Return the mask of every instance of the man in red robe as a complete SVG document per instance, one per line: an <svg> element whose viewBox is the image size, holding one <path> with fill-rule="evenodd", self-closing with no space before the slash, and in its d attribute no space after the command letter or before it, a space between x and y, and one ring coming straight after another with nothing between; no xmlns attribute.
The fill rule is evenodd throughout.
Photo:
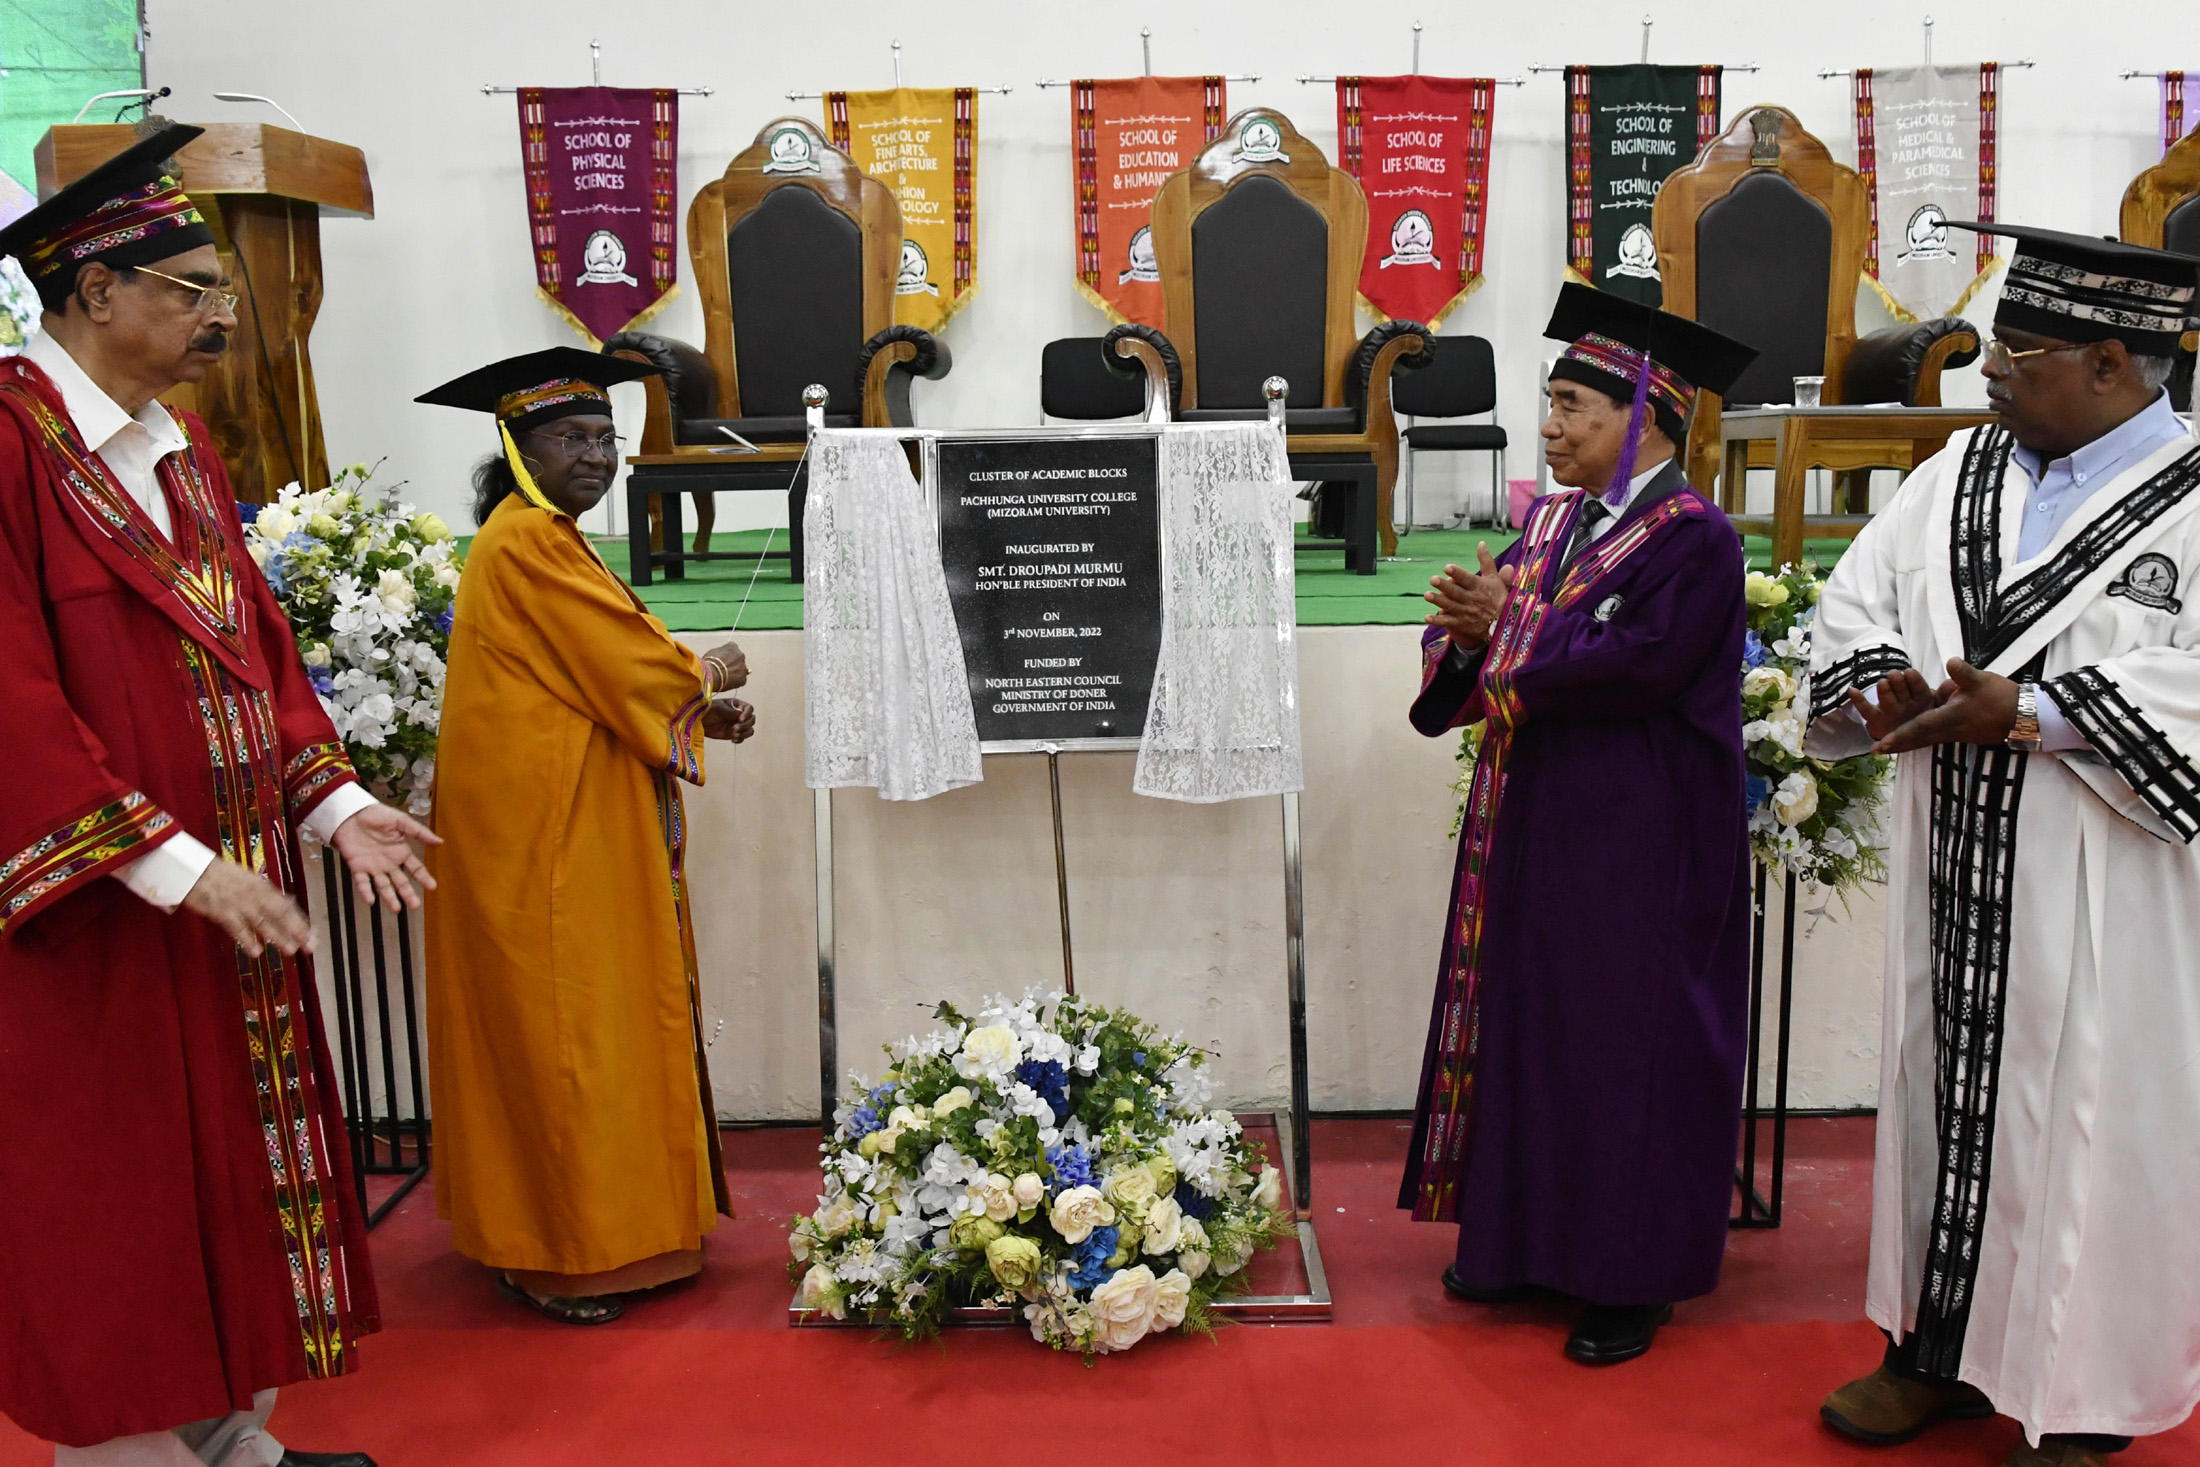
<svg viewBox="0 0 2200 1467"><path fill-rule="evenodd" d="M155 402L157 393L204 376L236 324L211 233L164 161L200 129L165 126L0 232L41 297L43 331L20 356L0 360L0 966L0 1233L0 1412L57 1445L57 1467L372 1467L365 1455L289 1453L264 1430L276 1386L354 1369L359 1336L377 1327L375 1295L311 968L296 831L310 828L348 859L367 898L417 906L423 872L407 840L435 837L362 791L302 668L286 618L245 551L234 496L202 423Z"/></svg>

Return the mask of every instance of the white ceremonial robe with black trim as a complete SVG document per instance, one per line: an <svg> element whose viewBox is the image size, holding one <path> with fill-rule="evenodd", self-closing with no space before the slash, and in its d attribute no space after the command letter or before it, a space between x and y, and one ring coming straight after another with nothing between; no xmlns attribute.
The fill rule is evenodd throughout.
<svg viewBox="0 0 2200 1467"><path fill-rule="evenodd" d="M2200 478L2200 445L2180 439L2094 492L2035 560L2015 562L2028 482L2008 467L2009 435L1991 426L1961 435L1912 474L1831 573L1814 620L1809 754L1841 758L1869 747L1859 719L1842 707L1847 690L1912 665L1937 686L1955 655L1998 674L2039 678L2091 748L2041 756L1954 745L1900 755L1891 799L1886 989L1868 1315L1899 1338L1917 1334L1921 1365L1978 1386L2033 1439L2054 1431L2148 1435L2176 1426L2200 1403L2200 848Z"/></svg>

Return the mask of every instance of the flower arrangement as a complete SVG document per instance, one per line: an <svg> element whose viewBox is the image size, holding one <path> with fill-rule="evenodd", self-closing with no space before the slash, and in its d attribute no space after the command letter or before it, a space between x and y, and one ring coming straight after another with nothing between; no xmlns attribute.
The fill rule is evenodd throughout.
<svg viewBox="0 0 2200 1467"><path fill-rule="evenodd" d="M944 1002L935 1013L946 1027L887 1049L891 1064L876 1087L857 1083L822 1147L824 1189L815 1213L795 1218L790 1236L799 1307L842 1320L852 1312L913 1339L934 1333L958 1304L1018 1305L1036 1340L1090 1356L1125 1350L1155 1331L1211 1329L1208 1307L1216 1297L1244 1289L1244 1265L1292 1230L1276 1169L1263 1164L1228 1111L1212 1110L1205 1054L1130 1015L1069 995L990 999L973 1022Z"/></svg>
<svg viewBox="0 0 2200 1467"><path fill-rule="evenodd" d="M13 256L0 256L0 356L18 353L37 329L42 309L34 290Z"/></svg>
<svg viewBox="0 0 2200 1467"><path fill-rule="evenodd" d="M242 505L247 547L290 619L306 670L362 782L373 794L401 802L416 817L429 813L448 642L462 561L453 534L439 517L398 501L396 489L370 490L372 467L354 464L338 473L328 489L306 493L294 482L271 505Z"/></svg>
<svg viewBox="0 0 2200 1467"><path fill-rule="evenodd" d="M1883 881L1883 794L1894 764L1890 757L1865 755L1833 761L1805 757L1801 746L1808 724L1810 628L1823 584L1814 565L1784 567L1777 576L1751 572L1744 579L1747 611L1741 684L1749 829L1753 855L1766 867L1788 870L1809 883L1844 893L1868 881ZM1457 798L1452 835L1460 830L1484 727L1479 721L1463 729L1456 757L1461 770L1452 787Z"/></svg>
<svg viewBox="0 0 2200 1467"><path fill-rule="evenodd" d="M1785 566L1775 576L1751 572L1744 581L1747 616L1741 684L1750 835L1754 855L1767 867L1784 868L1809 883L1847 892L1867 881L1884 881L1882 798L1894 764L1890 757L1866 755L1834 761L1805 757L1801 747L1808 723L1811 626L1822 587L1815 565Z"/></svg>

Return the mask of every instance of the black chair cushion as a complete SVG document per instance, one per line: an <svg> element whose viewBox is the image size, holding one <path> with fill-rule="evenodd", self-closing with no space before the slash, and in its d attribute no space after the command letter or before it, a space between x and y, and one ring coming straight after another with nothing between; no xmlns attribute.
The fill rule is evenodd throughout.
<svg viewBox="0 0 2200 1467"><path fill-rule="evenodd" d="M603 343L604 353L631 351L639 354L659 368L675 421L691 416L706 416L717 411L718 386L714 367L705 354L684 342L643 331L617 332Z"/></svg>
<svg viewBox="0 0 2200 1467"><path fill-rule="evenodd" d="M1314 404L1323 402L1327 293L1328 225L1324 217L1276 178L1256 174L1238 183L1194 221L1191 232L1198 401L1207 408L1261 408L1263 381L1275 374L1288 380L1292 401Z"/></svg>
<svg viewBox="0 0 2200 1467"><path fill-rule="evenodd" d="M1494 424L1426 426L1417 424L1400 435L1415 449L1422 451L1492 451L1507 448L1508 441L1505 429Z"/></svg>
<svg viewBox="0 0 2200 1467"><path fill-rule="evenodd" d="M1355 433L1361 430L1357 410L1348 407L1286 409L1286 434L1311 433ZM1184 410L1175 415L1179 422L1201 422L1255 421L1266 417L1264 408L1198 408Z"/></svg>
<svg viewBox="0 0 2200 1467"><path fill-rule="evenodd" d="M798 441L807 434L806 417L798 416L682 419L675 427L676 444L691 446L719 446L733 443L719 429L728 428L754 443ZM827 427L850 428L859 426L859 414L828 414L824 420Z"/></svg>
<svg viewBox="0 0 2200 1467"><path fill-rule="evenodd" d="M1723 399L1734 406L1792 402L1792 378L1824 373L1833 227L1827 213L1784 176L1768 170L1745 177L1727 195L1704 210L1697 220L1697 320L1758 350L1760 355Z"/></svg>
<svg viewBox="0 0 2200 1467"><path fill-rule="evenodd" d="M1956 333L1970 334L1976 341L1976 328L1959 317L1944 317L1920 323L1890 327L1868 334L1854 342L1843 368L1841 402L1855 405L1892 402L1915 406L1920 370L1935 342ZM1953 353L1949 366L1964 366L1979 356L1976 346Z"/></svg>
<svg viewBox="0 0 2200 1467"><path fill-rule="evenodd" d="M839 392L856 377L857 359L866 339L863 327L862 237L858 226L800 183L786 183L773 190L728 232L728 252L739 407L745 417L801 416L803 388L815 381Z"/></svg>
<svg viewBox="0 0 2200 1467"><path fill-rule="evenodd" d="M1443 418L1466 417L1490 411L1496 406L1497 390L1493 347L1488 340L1473 336L1439 337L1429 361L1418 370L1395 374L1391 384L1393 411L1406 416Z"/></svg>
<svg viewBox="0 0 2200 1467"><path fill-rule="evenodd" d="M1041 375L1041 404L1043 413L1054 419L1097 420L1138 416L1144 412L1145 387L1142 374L1121 378L1111 371L1102 353L1103 338L1077 337L1049 341L1042 350Z"/></svg>

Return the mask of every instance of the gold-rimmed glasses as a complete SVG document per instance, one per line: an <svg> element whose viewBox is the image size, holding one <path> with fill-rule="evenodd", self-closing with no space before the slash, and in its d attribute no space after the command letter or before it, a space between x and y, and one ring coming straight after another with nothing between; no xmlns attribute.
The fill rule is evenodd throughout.
<svg viewBox="0 0 2200 1467"><path fill-rule="evenodd" d="M2042 355L2086 349L2091 343L2070 343L2013 352L1999 337L1990 337L1984 351L1984 365L2007 373L2018 361Z"/></svg>
<svg viewBox="0 0 2200 1467"><path fill-rule="evenodd" d="M139 272L173 284L195 293L192 309L202 314L210 314L217 308L233 312L238 298L235 294L223 291L218 288L183 279L141 265L134 267Z"/></svg>

